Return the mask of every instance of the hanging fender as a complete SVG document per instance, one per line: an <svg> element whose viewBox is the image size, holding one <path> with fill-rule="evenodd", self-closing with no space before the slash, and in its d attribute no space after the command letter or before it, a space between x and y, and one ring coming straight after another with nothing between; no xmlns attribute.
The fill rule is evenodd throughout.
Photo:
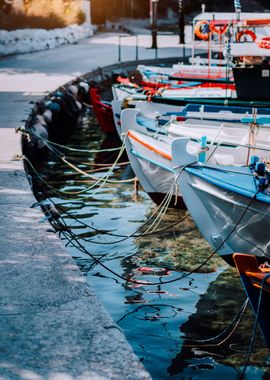
<svg viewBox="0 0 270 380"><path fill-rule="evenodd" d="M194 31L195 35L199 38L203 40L208 40L209 38L211 33L209 25L210 24L206 21L198 21L195 26Z"/></svg>
<svg viewBox="0 0 270 380"><path fill-rule="evenodd" d="M252 42L255 42L256 38L257 38L255 32L251 31L253 30L248 29L247 30L243 30L238 33L237 32L236 40L237 42L241 42L242 37L245 36L250 36L252 38Z"/></svg>

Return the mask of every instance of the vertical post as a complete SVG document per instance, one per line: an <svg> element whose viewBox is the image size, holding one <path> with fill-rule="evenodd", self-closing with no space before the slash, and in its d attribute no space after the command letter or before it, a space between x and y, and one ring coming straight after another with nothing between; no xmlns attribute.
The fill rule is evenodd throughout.
<svg viewBox="0 0 270 380"><path fill-rule="evenodd" d="M139 57L139 52L138 39L138 35L136 35L136 61L138 61Z"/></svg>
<svg viewBox="0 0 270 380"><path fill-rule="evenodd" d="M156 47L155 50L155 58L157 61L158 57L158 47Z"/></svg>
<svg viewBox="0 0 270 380"><path fill-rule="evenodd" d="M178 4L179 20L179 43L181 44L185 44L185 21L183 5L183 0L178 0Z"/></svg>
<svg viewBox="0 0 270 380"><path fill-rule="evenodd" d="M150 20L152 39L152 44L151 48L156 49L157 49L157 5L159 0L150 0Z"/></svg>
<svg viewBox="0 0 270 380"><path fill-rule="evenodd" d="M179 43L182 44L183 44L183 56L185 57L185 20L183 4L183 0L178 0L178 4L179 22Z"/></svg>
<svg viewBox="0 0 270 380"><path fill-rule="evenodd" d="M119 35L118 38L118 62L121 62L121 35Z"/></svg>

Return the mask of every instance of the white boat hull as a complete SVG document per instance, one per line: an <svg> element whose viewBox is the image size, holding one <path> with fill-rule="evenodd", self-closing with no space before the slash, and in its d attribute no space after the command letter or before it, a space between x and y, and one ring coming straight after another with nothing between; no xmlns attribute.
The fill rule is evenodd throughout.
<svg viewBox="0 0 270 380"><path fill-rule="evenodd" d="M268 231L270 231L270 205L254 200L248 208L251 199L228 190L223 189L204 180L184 170L178 179L180 188L186 205L203 236L209 243L226 261L230 262L232 254L236 252L252 254L258 257L266 257L270 258L270 240Z"/></svg>
<svg viewBox="0 0 270 380"><path fill-rule="evenodd" d="M183 202L182 197L179 193L177 183L176 183L171 159L160 155L146 145L151 141L151 137L147 136L144 136L144 141L145 145L138 141L139 134L129 132L125 138L126 149L130 162L135 174L144 190L156 204L160 204L170 192L170 198L169 207L174 207L181 208L185 207ZM122 114L122 122L123 132L127 133L128 127L132 125L136 125L136 121L131 119L130 115L136 118L136 113L131 112L134 110L125 110ZM165 136L159 147L164 153L164 155L171 155L171 139Z"/></svg>

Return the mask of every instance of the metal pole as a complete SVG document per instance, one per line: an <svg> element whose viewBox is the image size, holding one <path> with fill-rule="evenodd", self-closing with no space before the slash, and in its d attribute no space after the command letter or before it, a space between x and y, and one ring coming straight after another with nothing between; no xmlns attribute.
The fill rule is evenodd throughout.
<svg viewBox="0 0 270 380"><path fill-rule="evenodd" d="M139 52L138 39L138 35L136 35L136 61L138 61L139 57Z"/></svg>
<svg viewBox="0 0 270 380"><path fill-rule="evenodd" d="M187 56L186 55L185 48L185 20L183 4L183 0L178 0L178 4L179 22L179 44L183 44L183 57Z"/></svg>
<svg viewBox="0 0 270 380"><path fill-rule="evenodd" d="M159 0L150 0L150 20L152 39L152 44L151 48L156 49L157 49L157 5Z"/></svg>
<svg viewBox="0 0 270 380"><path fill-rule="evenodd" d="M121 35L119 35L118 38L118 62L121 62Z"/></svg>
<svg viewBox="0 0 270 380"><path fill-rule="evenodd" d="M181 44L185 44L185 19L183 5L183 0L178 0L178 4L179 20L179 43Z"/></svg>

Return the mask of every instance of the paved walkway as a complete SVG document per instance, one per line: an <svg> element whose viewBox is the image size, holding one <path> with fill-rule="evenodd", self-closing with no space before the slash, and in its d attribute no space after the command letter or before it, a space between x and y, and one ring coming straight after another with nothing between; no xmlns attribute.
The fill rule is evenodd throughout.
<svg viewBox="0 0 270 380"><path fill-rule="evenodd" d="M66 251L48 223L40 223L44 214L37 208L30 208L35 200L28 182L24 175L22 162L13 160L14 154L21 154L20 137L14 133L14 128L21 126L32 106L29 102L38 100L46 91L50 91L73 78L98 67L116 63L118 59L118 35L99 35L75 45L65 46L52 50L8 57L0 61L0 247L0 379L29 379L33 380L46 379L111 379L124 380L150 379L121 332L92 292L70 256ZM139 58L153 58L154 52L149 49L149 36L139 36ZM121 52L123 59L131 60L135 58L135 48L129 39L123 37L121 42L126 46ZM176 42L173 48L172 37L166 41L164 36L162 55L178 55L180 50Z"/></svg>

